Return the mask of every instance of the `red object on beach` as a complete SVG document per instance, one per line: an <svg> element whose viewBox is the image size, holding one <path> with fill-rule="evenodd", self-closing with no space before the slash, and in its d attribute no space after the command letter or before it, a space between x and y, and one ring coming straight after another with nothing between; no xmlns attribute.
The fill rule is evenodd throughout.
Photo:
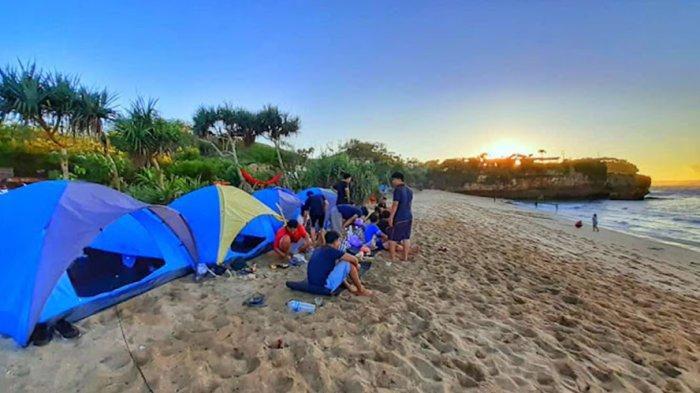
<svg viewBox="0 0 700 393"><path fill-rule="evenodd" d="M578 221L574 224L576 228L581 228L583 225L582 221L580 220Z"/></svg>
<svg viewBox="0 0 700 393"><path fill-rule="evenodd" d="M257 179L248 172L243 168L241 168L241 174L244 180L252 186L255 187L268 187L272 185L278 185L282 177L282 172L275 175L270 179L265 181Z"/></svg>

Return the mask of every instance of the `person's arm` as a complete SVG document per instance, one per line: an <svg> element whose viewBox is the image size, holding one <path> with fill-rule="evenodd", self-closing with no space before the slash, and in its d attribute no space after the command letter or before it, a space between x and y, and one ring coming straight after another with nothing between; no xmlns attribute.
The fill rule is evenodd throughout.
<svg viewBox="0 0 700 393"><path fill-rule="evenodd" d="M340 260L348 262L355 266L355 267L359 269L359 259L355 256L352 255L348 253L344 253Z"/></svg>
<svg viewBox="0 0 700 393"><path fill-rule="evenodd" d="M398 208L399 204L399 202L395 200L395 202L394 200L390 209L389 223L392 227L394 224L394 217Z"/></svg>

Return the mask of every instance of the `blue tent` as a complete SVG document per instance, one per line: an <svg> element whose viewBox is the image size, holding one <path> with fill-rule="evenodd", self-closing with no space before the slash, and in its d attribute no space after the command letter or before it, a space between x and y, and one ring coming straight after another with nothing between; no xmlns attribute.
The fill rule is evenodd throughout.
<svg viewBox="0 0 700 393"><path fill-rule="evenodd" d="M191 192L172 202L170 206L182 215L192 230L197 245L199 262L209 265L229 263L235 260L252 258L267 250L272 244L276 230L282 225L283 218L246 192L231 186L212 185Z"/></svg>
<svg viewBox="0 0 700 393"><path fill-rule="evenodd" d="M337 194L331 189L315 187L311 187L303 190L297 193L297 196L300 200L302 204L305 203L308 198L307 194L310 190L314 195L323 195L329 203L329 207L335 206L337 202Z"/></svg>
<svg viewBox="0 0 700 393"><path fill-rule="evenodd" d="M290 190L285 188L275 187L273 188L268 188L256 191L252 195L272 210L282 215L287 220L300 218L302 204L301 200Z"/></svg>
<svg viewBox="0 0 700 393"><path fill-rule="evenodd" d="M59 181L47 181L20 188L0 197L0 239L4 242L1 263L5 272L0 278L0 286L5 297L0 303L0 334L8 335L21 345L26 345L36 324L63 318L74 321L145 291L188 272L195 263L197 254L193 238L184 220L174 210L160 206L149 206L110 188L90 183Z"/></svg>
<svg viewBox="0 0 700 393"><path fill-rule="evenodd" d="M308 198L308 193L309 191L316 195L323 195L328 202L328 207L326 212L325 217L324 227L327 229L332 227L332 223L331 219L333 210L337 202L337 195L334 191L329 189L316 187L312 187L303 190L297 193L297 196L303 204L305 203Z"/></svg>

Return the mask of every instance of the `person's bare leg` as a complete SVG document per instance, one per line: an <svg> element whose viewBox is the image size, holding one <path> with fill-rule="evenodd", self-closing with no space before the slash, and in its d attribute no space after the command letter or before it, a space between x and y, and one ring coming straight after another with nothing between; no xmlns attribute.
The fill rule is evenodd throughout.
<svg viewBox="0 0 700 393"><path fill-rule="evenodd" d="M389 246L390 260L393 261L396 259L396 254L397 244L395 241L391 241L391 239L388 244Z"/></svg>
<svg viewBox="0 0 700 393"><path fill-rule="evenodd" d="M411 248L410 241L409 239L405 239L402 244L403 248L403 259L404 261L408 261Z"/></svg>
<svg viewBox="0 0 700 393"><path fill-rule="evenodd" d="M348 291L353 294L355 294L357 293L357 289L354 285L349 282L347 278L344 281L343 279L343 284Z"/></svg>
<svg viewBox="0 0 700 393"><path fill-rule="evenodd" d="M302 244L300 246L298 250L299 253L305 253L311 246L310 242L307 241L307 239L301 239Z"/></svg>
<svg viewBox="0 0 700 393"><path fill-rule="evenodd" d="M282 259L288 258L289 254L289 251L291 247L291 239L289 235L284 235L280 240L279 246L279 250L285 255L279 257Z"/></svg>
<svg viewBox="0 0 700 393"><path fill-rule="evenodd" d="M365 288L362 284L359 275L359 271L355 266L351 265L350 276L352 283L356 286L357 290L355 294L359 296L371 296L372 292Z"/></svg>

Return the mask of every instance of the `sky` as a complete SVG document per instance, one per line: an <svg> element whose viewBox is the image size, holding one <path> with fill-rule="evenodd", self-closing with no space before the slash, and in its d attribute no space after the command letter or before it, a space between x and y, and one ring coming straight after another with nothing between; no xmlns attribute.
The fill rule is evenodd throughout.
<svg viewBox="0 0 700 393"><path fill-rule="evenodd" d="M79 75L83 83L117 92L122 109L138 96L157 98L159 108L165 117L190 120L197 107L227 102L254 110L270 103L301 118L301 133L290 141L296 147L315 147L318 151L352 138L382 143L403 156L424 160L477 155L486 151L494 155L545 149L549 155L572 157L611 156L629 159L655 180L700 180L700 2L588 1L584 2L488 1L198 1L162 0L140 1L7 1L0 1L0 15L5 15L0 37L0 65L31 60L45 68Z"/></svg>

